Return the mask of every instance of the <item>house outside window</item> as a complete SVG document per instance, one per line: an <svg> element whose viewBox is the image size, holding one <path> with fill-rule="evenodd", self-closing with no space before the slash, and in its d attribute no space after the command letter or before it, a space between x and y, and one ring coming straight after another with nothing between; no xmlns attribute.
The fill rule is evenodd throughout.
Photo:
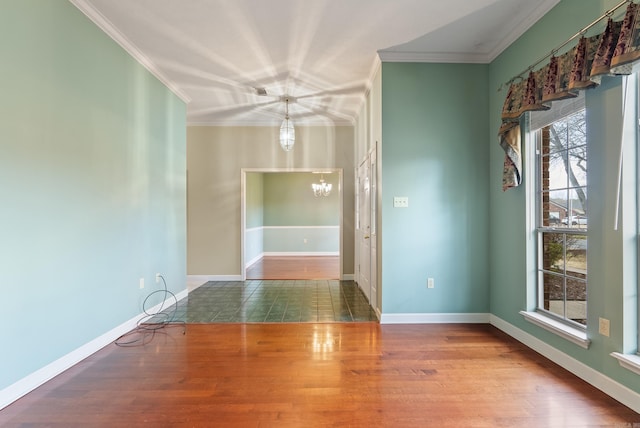
<svg viewBox="0 0 640 428"><path fill-rule="evenodd" d="M555 112L546 112L535 119L532 113L531 128L536 140L536 191L535 212L537 247L537 311L578 328L585 328L587 317L587 282L588 212L586 115L583 102L568 102L569 108Z"/></svg>

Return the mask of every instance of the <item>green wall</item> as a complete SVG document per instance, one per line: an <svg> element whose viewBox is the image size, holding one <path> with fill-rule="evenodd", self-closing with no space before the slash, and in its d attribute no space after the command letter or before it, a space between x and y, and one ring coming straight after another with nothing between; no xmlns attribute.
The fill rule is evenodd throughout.
<svg viewBox="0 0 640 428"><path fill-rule="evenodd" d="M490 251L490 306L492 314L628 387L640 392L640 377L620 368L616 360L609 356L610 352L637 349L634 336L637 317L635 259L635 181L632 170L635 164L632 151L627 151L627 178L624 189L628 196L623 201L623 213L620 230L613 230L614 208L621 123L622 86L620 78L605 78L601 87L586 92L588 127L589 173L588 177L590 206L589 221L589 234L588 335L592 342L588 351L525 321L518 311L534 309L536 303L526 291L527 281L532 274L527 251L533 251L532 236L527 232L526 185L533 176L525 169L524 186L504 192L500 189L504 153L498 144L497 134L500 123L500 113L506 90L498 92L500 85L507 81L618 3L617 1L563 0L491 64L489 89L490 103L489 151ZM611 319L611 336L607 338L598 334L598 317ZM622 325L631 322L623 332ZM625 11L621 9L616 18Z"/></svg>
<svg viewBox="0 0 640 428"><path fill-rule="evenodd" d="M403 63L382 63L382 226L382 314L407 313L487 313L489 309L488 254L488 189L487 170L489 160L485 142L488 131L488 65ZM409 197L409 208L393 208L393 196ZM427 277L435 278L435 288L427 289Z"/></svg>
<svg viewBox="0 0 640 428"><path fill-rule="evenodd" d="M0 363L0 391L140 314L143 298L156 287L154 278L156 271L163 274L174 293L185 289L186 265L186 179L185 105L80 12L67 1L3 0L0 4L0 76L3 86L0 102L0 287L3 300ZM139 290L139 278L145 278L147 287Z"/></svg>
<svg viewBox="0 0 640 428"><path fill-rule="evenodd" d="M311 187L311 183L320 181L320 174L306 173L264 173L264 226L340 226L340 218L339 177L338 173L324 174L325 181L333 186L331 194L326 197L314 197Z"/></svg>

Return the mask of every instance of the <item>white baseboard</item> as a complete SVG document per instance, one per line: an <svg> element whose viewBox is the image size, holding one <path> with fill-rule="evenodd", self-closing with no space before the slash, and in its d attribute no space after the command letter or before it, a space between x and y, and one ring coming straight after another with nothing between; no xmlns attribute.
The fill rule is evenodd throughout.
<svg viewBox="0 0 640 428"><path fill-rule="evenodd" d="M388 314L382 313L380 319L380 324L425 324L448 323L489 323L489 313L414 313Z"/></svg>
<svg viewBox="0 0 640 428"><path fill-rule="evenodd" d="M534 336L493 315L490 315L490 324L501 330L510 336L559 365L570 372L592 385L636 412L640 413L640 394L619 383L581 362L555 348Z"/></svg>
<svg viewBox="0 0 640 428"><path fill-rule="evenodd" d="M343 274L341 279L345 281L354 281L355 279L355 275L353 274Z"/></svg>
<svg viewBox="0 0 640 428"><path fill-rule="evenodd" d="M187 275L187 286L190 291L202 285L207 282L212 281L242 281L242 275Z"/></svg>
<svg viewBox="0 0 640 428"><path fill-rule="evenodd" d="M296 256L338 256L341 254L338 252L266 252L262 254L265 256L277 256L281 257Z"/></svg>
<svg viewBox="0 0 640 428"><path fill-rule="evenodd" d="M0 391L0 410L9 405L20 398L68 369L104 347L112 343L122 335L130 331L136 327L139 320L145 315L139 314L118 326L47 365L14 383ZM189 294L186 289L176 294L176 299L181 300ZM164 302L162 302L147 310L150 313L160 310L161 306ZM173 298L169 297L165 302L172 304L174 303Z"/></svg>
<svg viewBox="0 0 640 428"><path fill-rule="evenodd" d="M249 268L254 264L261 260L263 258L264 254L265 253L262 253L245 263L245 270Z"/></svg>

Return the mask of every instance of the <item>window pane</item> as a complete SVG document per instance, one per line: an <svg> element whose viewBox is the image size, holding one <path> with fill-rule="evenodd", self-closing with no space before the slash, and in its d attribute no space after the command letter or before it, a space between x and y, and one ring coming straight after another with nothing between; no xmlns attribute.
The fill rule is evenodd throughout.
<svg viewBox="0 0 640 428"><path fill-rule="evenodd" d="M587 189L584 187L578 187L580 188L570 189L568 193L569 194L568 205L568 216L562 222L566 227L586 229L588 225L587 210Z"/></svg>
<svg viewBox="0 0 640 428"><path fill-rule="evenodd" d="M555 226L566 222L565 220L568 215L568 192L565 188L564 190L555 190L548 193L549 197L548 213L543 213L543 219L547 216L550 220L549 225ZM543 211L545 208L543 205Z"/></svg>
<svg viewBox="0 0 640 428"><path fill-rule="evenodd" d="M565 302L564 280L563 276L546 273L543 276L544 302L544 309L545 309L561 317L565 318L565 307L564 300Z"/></svg>
<svg viewBox="0 0 640 428"><path fill-rule="evenodd" d="M561 189L569 187L568 184L567 166L568 158L568 151L564 150L550 155L549 164L549 189Z"/></svg>
<svg viewBox="0 0 640 428"><path fill-rule="evenodd" d="M566 271L567 275L582 279L586 279L587 271L587 243L588 239L587 236L581 235L567 235L566 240Z"/></svg>
<svg viewBox="0 0 640 428"><path fill-rule="evenodd" d="M542 257L544 270L552 271L560 273L564 272L565 261L564 240L564 234L560 233L543 233L543 250Z"/></svg>
<svg viewBox="0 0 640 428"><path fill-rule="evenodd" d="M555 200L551 199L549 192L543 192L541 196L541 209L542 207L541 216L541 220L542 226L553 227L557 227L565 216L566 209L562 208L562 206Z"/></svg>
<svg viewBox="0 0 640 428"><path fill-rule="evenodd" d="M586 117L585 110L582 110L566 118L566 127L568 147L574 147L582 145L586 145Z"/></svg>
<svg viewBox="0 0 640 428"><path fill-rule="evenodd" d="M581 146L569 150L569 161L571 166L570 171L572 175L570 177L570 187L586 187L587 183L587 155L586 146Z"/></svg>
<svg viewBox="0 0 640 428"><path fill-rule="evenodd" d="M566 150L568 147L567 122L561 120L553 123L549 128L549 139L550 137L549 152L554 153L559 151Z"/></svg>
<svg viewBox="0 0 640 428"><path fill-rule="evenodd" d="M567 318L584 325L586 325L587 311L587 281L570 278L568 277L566 281L566 297L567 303L566 308L567 314Z"/></svg>

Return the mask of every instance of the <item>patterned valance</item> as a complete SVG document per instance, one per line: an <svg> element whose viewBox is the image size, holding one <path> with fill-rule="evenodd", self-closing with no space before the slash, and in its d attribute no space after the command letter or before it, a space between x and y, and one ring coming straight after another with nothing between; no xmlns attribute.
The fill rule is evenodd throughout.
<svg viewBox="0 0 640 428"><path fill-rule="evenodd" d="M633 73L636 65L640 63L640 5L628 0L615 7L563 44L565 46L574 39L579 38L576 46L560 56L556 56L557 48L549 56L549 62L540 69L533 70L533 66L528 69L526 79L520 75L510 81L502 112L502 123L499 133L499 142L505 153L503 172L503 191L519 186L522 180L521 141L520 118L526 111L549 110L553 101L576 97L579 91L589 89L599 85L603 76L610 75L627 75ZM603 32L589 37L585 36L586 31L602 19L607 19L607 25ZM615 21L611 18L613 12L628 3L623 21Z"/></svg>

